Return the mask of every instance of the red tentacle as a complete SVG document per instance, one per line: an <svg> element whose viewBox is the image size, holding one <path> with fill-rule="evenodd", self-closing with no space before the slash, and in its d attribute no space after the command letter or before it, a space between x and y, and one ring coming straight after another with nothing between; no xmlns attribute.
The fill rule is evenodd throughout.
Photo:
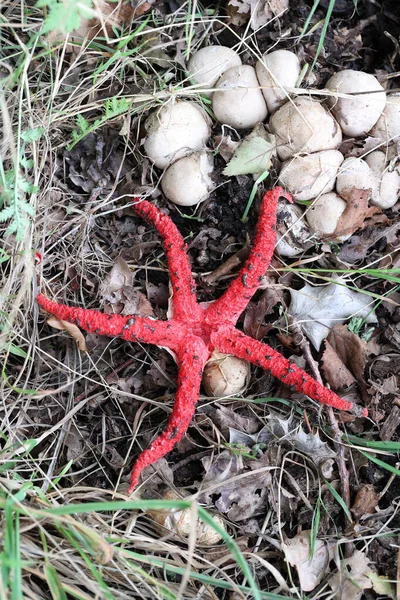
<svg viewBox="0 0 400 600"><path fill-rule="evenodd" d="M286 359L278 352L266 344L249 337L232 327L227 326L218 330L212 337L212 341L218 350L224 353L229 353L246 360L271 372L272 375L284 383L315 400L338 409L352 412L358 416L368 416L367 408L362 408L350 402L344 400L331 391L320 384L294 363Z"/></svg>
<svg viewBox="0 0 400 600"><path fill-rule="evenodd" d="M152 443L138 458L132 470L128 493L132 492L138 483L140 475L144 468L155 462L173 449L175 445L185 434L190 424L198 399L204 365L209 357L210 353L201 339L193 336L186 340L187 344L184 349L178 350L177 356L178 360L178 386L172 413L168 421L166 430L158 437Z"/></svg>
<svg viewBox="0 0 400 600"><path fill-rule="evenodd" d="M41 307L61 320L75 324L86 331L110 337L119 337L128 341L142 342L170 348L175 351L179 346L186 333L177 323L167 321L158 321L148 318L132 316L110 315L94 310L72 307L54 302L50 300L41 293L37 297L37 302Z"/></svg>
<svg viewBox="0 0 400 600"><path fill-rule="evenodd" d="M141 216L152 224L157 230L163 240L165 251L167 257L171 284L173 292L174 319L185 322L198 320L202 310L198 305L196 299L196 286L192 274L190 263L187 254L187 247L180 233L170 218L159 211L154 205L147 201L135 198L134 210Z"/></svg>
<svg viewBox="0 0 400 600"><path fill-rule="evenodd" d="M227 321L234 325L252 297L259 287L260 279L265 273L270 263L276 242L276 217L277 203L280 195L292 203L292 198L280 187L276 187L272 190L265 193L261 206L254 243L248 258L235 280L231 283L223 295L208 308L206 318L207 322L212 323L219 321Z"/></svg>

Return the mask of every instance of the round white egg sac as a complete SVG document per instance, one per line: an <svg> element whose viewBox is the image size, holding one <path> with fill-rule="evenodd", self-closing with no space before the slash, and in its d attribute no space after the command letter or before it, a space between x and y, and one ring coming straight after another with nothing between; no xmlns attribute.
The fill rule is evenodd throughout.
<svg viewBox="0 0 400 600"><path fill-rule="evenodd" d="M292 102L288 102L278 109L271 118L269 124L271 132L277 136L277 152L280 160L286 160L299 153L312 153L337 148L342 139L342 132L337 122L322 104L309 98L299 97Z"/></svg>
<svg viewBox="0 0 400 600"><path fill-rule="evenodd" d="M198 85L202 92L206 95L210 97L212 92L203 91L214 86L221 75L230 68L239 66L243 63L236 52L230 48L222 46L208 46L201 49L194 54L189 61L187 66L190 77L193 82Z"/></svg>
<svg viewBox="0 0 400 600"><path fill-rule="evenodd" d="M303 210L299 205L286 203L279 199L277 211L277 240L276 249L280 256L289 257L293 257L299 255L310 247L309 240L312 234L304 221Z"/></svg>
<svg viewBox="0 0 400 600"><path fill-rule="evenodd" d="M170 102L151 114L145 122L145 127L147 134L144 144L145 152L158 168L165 168L172 162L194 151L202 149L209 138L210 132L209 122L205 112L197 105L191 102L179 101L174 103Z"/></svg>
<svg viewBox="0 0 400 600"><path fill-rule="evenodd" d="M202 382L207 395L215 397L231 396L241 394L247 386L250 375L250 363L234 356L224 354L214 351L211 357L205 366Z"/></svg>
<svg viewBox="0 0 400 600"><path fill-rule="evenodd" d="M181 206L193 206L205 200L208 196L214 185L211 175L214 167L212 156L205 152L198 152L182 158L172 164L166 170L161 181L161 186L164 193L167 198L174 203Z"/></svg>
<svg viewBox="0 0 400 600"><path fill-rule="evenodd" d="M279 181L292 195L295 200L300 201L309 200L315 198L319 195L331 191L335 185L335 180L340 166L344 159L343 155L337 150L325 150L327 151L318 152L304 156L298 156L283 163L279 177Z"/></svg>
<svg viewBox="0 0 400 600"><path fill-rule="evenodd" d="M277 50L270 53L265 53L260 61L258 61L255 68L257 77L261 87L269 112L273 113L283 104L288 100L288 91L294 88L299 77L301 69L299 60L296 54L287 50Z"/></svg>
<svg viewBox="0 0 400 600"><path fill-rule="evenodd" d="M342 132L349 136L359 137L365 135L376 123L384 110L386 102L386 95L382 87L378 81L373 75L359 71L349 70L344 70L337 73L330 78L326 85L327 89L339 94L351 94L351 96L344 98L333 95L328 98L327 102L340 125Z"/></svg>
<svg viewBox="0 0 400 600"><path fill-rule="evenodd" d="M374 181L370 203L382 209L388 209L395 205L399 199L400 185L400 176L396 169L389 171L387 165L386 156L384 152L378 151L374 151L367 156L366 160L371 170Z"/></svg>
<svg viewBox="0 0 400 600"><path fill-rule="evenodd" d="M344 211L347 205L341 197L332 191L317 198L311 207L307 209L306 216L310 229L321 237L332 235L335 231L340 217ZM350 237L350 235L346 236L342 236L338 239L343 242Z"/></svg>
<svg viewBox="0 0 400 600"><path fill-rule="evenodd" d="M216 87L212 97L212 106L216 118L220 123L229 125L234 128L239 129L245 129L252 128L257 122L261 122L265 120L268 114L267 107L256 76L255 69L251 66L247 65L243 65L239 67L234 67L226 71L217 82Z"/></svg>
<svg viewBox="0 0 400 600"><path fill-rule="evenodd" d="M370 132L371 136L376 137L387 144L400 141L400 92L387 97L386 105L382 114Z"/></svg>
<svg viewBox="0 0 400 600"><path fill-rule="evenodd" d="M338 173L336 183L336 191L343 199L349 199L354 189L361 190L370 190L371 194L374 186L373 176L371 170L366 161L360 158L349 157L343 161Z"/></svg>

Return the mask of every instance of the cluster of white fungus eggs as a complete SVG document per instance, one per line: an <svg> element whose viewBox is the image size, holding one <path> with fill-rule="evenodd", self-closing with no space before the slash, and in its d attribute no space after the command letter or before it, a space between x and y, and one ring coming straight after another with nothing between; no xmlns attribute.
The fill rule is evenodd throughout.
<svg viewBox="0 0 400 600"><path fill-rule="evenodd" d="M385 209L393 207L399 197L400 177L396 163L397 147L400 143L400 93L388 96L374 75L346 69L335 74L327 81L323 96L312 97L312 92L298 89L301 67L298 57L291 51L277 50L265 54L254 66L244 65L235 50L221 46L207 46L193 55L187 66L190 81L198 91L210 98L215 120L236 130L250 129L262 122L272 135L280 168L278 180L300 205L281 204L291 235L278 235L277 250L283 256L295 256L303 251L305 241L325 238L342 242L351 236L336 234L336 228L354 189L366 191L370 204ZM172 99L148 117L145 126L147 134L144 145L145 152L157 168L164 169L161 181L162 190L170 201L183 206L193 206L205 200L214 188L212 153L206 146L211 134L211 121L200 102ZM234 394L242 392L248 379L248 370L243 366L241 380L225 388L225 379L230 377L224 374L222 385L218 376L214 387L215 364L211 362L206 368L204 383L209 394ZM354 151L346 158L340 150L344 135L361 147L360 139L370 137L374 142L367 151ZM311 205L304 209L303 202Z"/></svg>
<svg viewBox="0 0 400 600"><path fill-rule="evenodd" d="M280 163L279 183L289 191L296 202L312 201L312 205L304 212L307 224L301 228L302 238L332 236L349 197L347 188L368 189L370 203L383 209L391 208L398 200L400 177L393 160L394 154L389 148L400 141L400 93L387 97L382 86L372 74L346 69L335 74L327 81L325 101L304 94L293 97L301 72L300 62L294 53L286 50L276 50L265 54L254 66L244 65L235 50L222 46L208 46L195 53L189 61L187 67L190 80L200 92L211 98L213 114L218 122L238 130L249 129L263 121L275 139L276 153ZM144 146L145 151L156 167L164 170L160 186L168 199L181 206L193 206L206 199L214 188L213 173L214 167L212 154L206 145L211 133L210 119L199 102L172 100L151 114L145 125L147 135ZM364 158L349 156L346 160L339 148L344 138L363 138L368 135L376 139L376 149L369 149ZM291 257L303 250L301 244L278 243L278 252ZM288 209L294 223L303 217L303 212L295 206ZM344 241L347 236L340 236L337 241Z"/></svg>

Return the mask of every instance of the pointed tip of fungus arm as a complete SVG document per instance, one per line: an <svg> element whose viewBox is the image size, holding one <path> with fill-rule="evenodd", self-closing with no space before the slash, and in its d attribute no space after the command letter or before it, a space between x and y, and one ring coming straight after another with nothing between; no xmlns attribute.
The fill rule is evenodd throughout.
<svg viewBox="0 0 400 600"><path fill-rule="evenodd" d="M163 457L175 447L176 443L180 441L188 429L195 410L198 399L204 366L210 354L202 340L194 336L191 340L187 340L187 345L177 353L178 365L178 385L172 412L165 431L154 440L147 449L142 452L134 465L132 469L128 494L131 494L138 484L140 475L145 468Z"/></svg>

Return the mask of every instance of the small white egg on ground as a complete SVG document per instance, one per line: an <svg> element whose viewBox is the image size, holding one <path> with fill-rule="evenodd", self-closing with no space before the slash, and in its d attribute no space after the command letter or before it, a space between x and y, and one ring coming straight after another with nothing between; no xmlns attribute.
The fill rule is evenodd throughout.
<svg viewBox="0 0 400 600"><path fill-rule="evenodd" d="M354 189L361 190L370 190L371 194L374 186L373 176L370 168L366 161L360 158L349 157L343 161L338 173L336 183L336 191L342 198L347 199L352 195Z"/></svg>
<svg viewBox="0 0 400 600"><path fill-rule="evenodd" d="M257 77L261 87L269 112L273 113L283 104L288 100L288 89L294 88L299 77L301 68L299 60L296 54L287 50L281 49L263 55L262 59L258 61L255 68Z"/></svg>
<svg viewBox="0 0 400 600"><path fill-rule="evenodd" d="M376 137L387 144L400 141L400 93L396 93L387 97L386 105L382 114L370 132L371 136Z"/></svg>
<svg viewBox="0 0 400 600"><path fill-rule="evenodd" d="M385 153L380 151L374 151L365 158L370 168L373 175L374 181L370 203L382 209L387 209L392 207L399 200L400 186L400 176L397 170L389 171Z"/></svg>
<svg viewBox="0 0 400 600"><path fill-rule="evenodd" d="M174 203L181 206L193 206L206 199L214 186L212 175L214 167L212 155L204 151L193 153L176 161L166 169L161 182L161 186L164 193L167 198Z"/></svg>
<svg viewBox="0 0 400 600"><path fill-rule="evenodd" d="M194 103L182 101L168 103L152 113L145 122L145 127L147 134L144 144L144 150L157 168L165 168L174 161L194 151L202 149L208 140L210 133L209 120L202 108Z"/></svg>
<svg viewBox="0 0 400 600"><path fill-rule="evenodd" d="M276 250L280 256L289 257L293 257L298 255L307 250L310 246L309 240L312 234L304 221L303 214L303 208L295 204L289 204L280 200L278 203L277 214L277 239Z"/></svg>
<svg viewBox="0 0 400 600"><path fill-rule="evenodd" d="M342 94L349 94L349 97L340 97L333 95L328 97L327 102L340 125L342 132L349 136L359 137L365 135L376 123L384 110L386 102L386 95L384 89L373 75L366 73L349 69L338 72L329 79L326 85L327 89L335 93Z"/></svg>
<svg viewBox="0 0 400 600"><path fill-rule="evenodd" d="M240 66L243 63L237 53L232 49L228 47L214 45L205 47L193 54L189 61L187 66L190 77L193 82L198 85L202 92L209 97L212 95L212 92L203 91L209 88L213 88L217 81L225 71L231 68Z"/></svg>
<svg viewBox="0 0 400 600"><path fill-rule="evenodd" d="M337 150L327 150L303 156L298 156L283 163L279 177L279 181L292 195L295 200L300 201L309 200L314 198L321 194L331 191L334 187L337 174L340 166L344 159L343 155Z"/></svg>
<svg viewBox="0 0 400 600"><path fill-rule="evenodd" d="M228 69L219 79L212 97L212 106L216 119L222 124L226 124L236 129L243 129L252 128L258 122L264 121L268 115L267 107L256 76L255 69L248 64Z"/></svg>
<svg viewBox="0 0 400 600"><path fill-rule="evenodd" d="M231 355L223 354L215 350L207 363L206 363L203 375L202 382L207 395L215 397L231 396L240 394L246 389L250 376L250 366L249 362Z"/></svg>
<svg viewBox="0 0 400 600"><path fill-rule="evenodd" d="M180 510L169 509L165 510L152 510L147 512L159 527L157 527L162 534L167 530L184 538L189 537L190 533L195 529L196 543L202 546L213 546L221 541L221 535L213 528L211 524L206 523L200 519L194 520L191 508ZM184 499L187 494L186 490L167 490L163 496L163 500L179 500ZM223 519L219 514L215 514L212 518L216 525L225 530L225 525Z"/></svg>
<svg viewBox="0 0 400 600"><path fill-rule="evenodd" d="M280 160L286 160L299 153L310 153L337 148L342 139L342 132L337 122L320 102L304 97L299 97L292 102L288 102L279 108L271 118L269 124L271 132L275 134L277 139L277 152Z"/></svg>
<svg viewBox="0 0 400 600"><path fill-rule="evenodd" d="M318 236L323 237L332 235L335 231L339 220L347 205L345 201L340 196L334 192L330 192L319 197L315 201L306 211L306 219L311 230L315 232ZM345 236L340 236L337 241L344 241L350 237L350 235Z"/></svg>

